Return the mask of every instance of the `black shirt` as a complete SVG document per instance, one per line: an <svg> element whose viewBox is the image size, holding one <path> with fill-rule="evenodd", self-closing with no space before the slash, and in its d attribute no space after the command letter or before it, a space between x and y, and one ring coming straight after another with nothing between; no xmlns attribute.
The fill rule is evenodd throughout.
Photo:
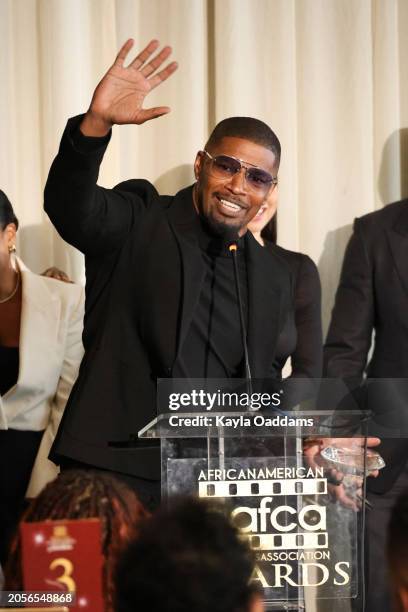
<svg viewBox="0 0 408 612"><path fill-rule="evenodd" d="M239 309L232 256L225 242L210 235L201 224L197 224L198 239L206 271L204 277L193 318L173 369L173 378L219 378L240 377L244 375L243 364L244 354ZM238 272L245 324L248 316L247 299L248 294L244 239L239 239L237 254Z"/></svg>

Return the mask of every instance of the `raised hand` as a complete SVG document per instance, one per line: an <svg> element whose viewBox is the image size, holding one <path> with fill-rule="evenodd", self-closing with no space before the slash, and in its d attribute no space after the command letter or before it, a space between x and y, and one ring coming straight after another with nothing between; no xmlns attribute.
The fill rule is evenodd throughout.
<svg viewBox="0 0 408 612"><path fill-rule="evenodd" d="M307 439L304 441L303 452L308 465L314 468L319 467L324 467L327 469L328 481L328 490L332 497L343 505L357 512L361 509L363 498L362 486L363 482L362 478L357 476L347 476L345 479L345 474L338 470L331 467L327 461L320 454L322 449L327 446L338 446L353 449L359 449L363 454L363 449L365 445L365 439L361 437L354 438L319 438ZM380 445L381 439L374 437L367 437L367 449ZM378 477L378 470L373 470L368 475L372 477ZM345 486L347 477L347 486Z"/></svg>
<svg viewBox="0 0 408 612"><path fill-rule="evenodd" d="M168 78L179 67L175 61L162 68L163 64L172 52L171 47L165 46L158 54L154 55L155 51L159 48L159 41L153 40L144 48L128 66L124 67L125 60L135 41L129 39L121 48L113 64L98 85L94 93L90 107L83 120L80 129L87 136L104 136L114 124L140 124L170 112L170 107L163 106L146 109L143 108L144 99L149 92Z"/></svg>

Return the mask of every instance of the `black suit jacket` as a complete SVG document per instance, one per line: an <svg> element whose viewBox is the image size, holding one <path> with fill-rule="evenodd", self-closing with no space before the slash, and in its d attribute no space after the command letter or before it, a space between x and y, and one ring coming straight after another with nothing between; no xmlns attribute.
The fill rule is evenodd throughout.
<svg viewBox="0 0 408 612"><path fill-rule="evenodd" d="M355 221L353 234L346 249L341 276L324 351L324 367L326 376L333 377L362 379L364 372L370 378L408 378L408 201L404 200L387 206L383 209L367 215ZM388 464L377 479L369 478L368 483L370 490L382 492L390 488L407 460L408 454L407 441L394 439L383 443L379 449ZM404 398L401 383L398 393L400 397L391 408L403 409L408 397ZM386 395L384 385L381 392L381 409L386 409ZM373 351L369 364L367 361L374 331L375 335Z"/></svg>
<svg viewBox="0 0 408 612"><path fill-rule="evenodd" d="M119 450L108 444L127 440L156 416L156 378L170 376L179 349L188 329L200 291L204 270L195 230L198 219L193 207L191 186L172 196L160 196L148 181L127 181L109 190L97 186L98 169L109 139L95 139L90 147L78 145L76 134L81 117L70 120L64 133L59 152L52 165L45 189L45 209L62 237L85 254L86 272L86 307L84 333L85 354L76 383L70 396L51 456L57 462L61 455L104 468L148 478L158 478L160 474L158 447ZM283 324L291 295L291 277L289 269L281 259L258 244L249 232L246 237L248 284L248 345L252 376L261 378L276 375L273 366L276 341Z"/></svg>

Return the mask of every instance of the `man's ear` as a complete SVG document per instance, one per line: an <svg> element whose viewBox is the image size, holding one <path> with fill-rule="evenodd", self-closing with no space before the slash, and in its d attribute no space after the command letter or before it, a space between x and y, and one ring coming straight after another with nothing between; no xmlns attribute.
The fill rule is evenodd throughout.
<svg viewBox="0 0 408 612"><path fill-rule="evenodd" d="M195 159L194 166L194 172L196 180L198 181L201 175L201 174L203 167L203 156L201 152L198 152Z"/></svg>

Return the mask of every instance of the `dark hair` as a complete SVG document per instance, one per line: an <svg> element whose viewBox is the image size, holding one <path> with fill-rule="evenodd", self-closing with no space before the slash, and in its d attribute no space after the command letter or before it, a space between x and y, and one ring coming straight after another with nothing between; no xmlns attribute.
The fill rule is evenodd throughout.
<svg viewBox="0 0 408 612"><path fill-rule="evenodd" d="M16 229L18 229L19 222L14 212L11 204L8 198L4 192L0 189L0 230L5 230L6 226L12 223L16 224Z"/></svg>
<svg viewBox="0 0 408 612"><path fill-rule="evenodd" d="M239 539L237 530L219 510L198 499L186 499L173 503L169 509L161 509L141 527L138 537L125 551L118 565L116 612L132 612L136 610L147 610L157 612L246 612L249 608L251 598L259 589L249 583L254 565L252 554L244 542Z"/></svg>
<svg viewBox="0 0 408 612"><path fill-rule="evenodd" d="M281 147L279 139L267 124L257 119L250 117L231 117L223 120L216 125L211 134L206 144L206 149L209 149L225 137L236 137L245 139L267 148L275 155L276 161L276 166L279 166L281 154Z"/></svg>
<svg viewBox="0 0 408 612"><path fill-rule="evenodd" d="M68 470L62 472L57 478L46 486L37 498L33 500L23 515L22 522L33 522L47 520L99 518L101 522L101 543L104 559L103 578L105 611L113 611L114 577L118 557L124 546L136 535L140 521L149 515L135 494L125 483L102 471L92 470ZM5 568L5 577L7 588L11 590L19 590L23 589L21 561L21 542L19 533L17 533L12 543L10 556Z"/></svg>
<svg viewBox="0 0 408 612"><path fill-rule="evenodd" d="M404 492L398 499L392 511L391 517L388 529L388 540L387 544L388 562L391 581L394 598L397 605L397 610L404 610L399 597L399 593L402 589L408 592L408 493Z"/></svg>

